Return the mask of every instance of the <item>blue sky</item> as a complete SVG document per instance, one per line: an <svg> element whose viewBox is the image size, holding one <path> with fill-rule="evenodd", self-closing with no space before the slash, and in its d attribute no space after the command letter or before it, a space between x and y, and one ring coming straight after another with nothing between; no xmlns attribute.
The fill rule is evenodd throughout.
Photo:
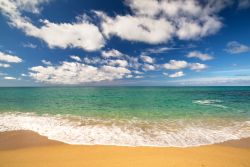
<svg viewBox="0 0 250 167"><path fill-rule="evenodd" d="M67 0L0 0L0 86L40 86L63 85L82 85L95 86L101 85L158 86L171 85L175 86L204 85L250 85L250 0L210 0L206 1L188 0L179 0L175 1L163 0L159 1L155 0L126 0L122 1L114 0L108 0L104 2L95 0L77 0L73 1Z"/></svg>

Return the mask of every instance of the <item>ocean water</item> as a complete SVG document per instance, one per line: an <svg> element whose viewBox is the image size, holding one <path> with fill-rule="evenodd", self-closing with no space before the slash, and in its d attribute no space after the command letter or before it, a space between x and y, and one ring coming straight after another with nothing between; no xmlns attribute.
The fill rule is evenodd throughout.
<svg viewBox="0 0 250 167"><path fill-rule="evenodd" d="M186 147L212 144L234 139L250 137L250 87L51 87L47 88L0 88L0 132L15 130L32 130L51 139L58 140L70 144L99 145L153 146L166 147Z"/></svg>

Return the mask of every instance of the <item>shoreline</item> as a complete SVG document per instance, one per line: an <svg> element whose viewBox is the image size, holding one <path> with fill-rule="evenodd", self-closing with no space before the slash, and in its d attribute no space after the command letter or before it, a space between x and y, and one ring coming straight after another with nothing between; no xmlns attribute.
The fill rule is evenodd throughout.
<svg viewBox="0 0 250 167"><path fill-rule="evenodd" d="M115 166L119 167L136 166L144 166L142 167L153 166L159 167L168 166L174 166L179 167L190 166L194 167L203 166L220 167L218 166L237 167L246 166L250 164L250 138L230 141L218 144L202 146L182 148L172 147L153 147L141 146L137 147L117 146L91 145L70 145L57 141L49 140L48 138L31 131L10 131L8 132L0 132L0 167L11 166L11 167L18 166L49 166L85 166L92 167L96 166L111 167Z"/></svg>
<svg viewBox="0 0 250 167"><path fill-rule="evenodd" d="M70 144L55 140L50 139L46 136L41 135L36 132L29 130L16 130L12 131L0 132L0 151L3 150L16 149L30 147L50 146L57 145L81 146L95 146L112 147L116 147L141 148L139 147L146 148L192 148L208 146L226 146L230 147L249 148L250 150L250 137L246 138L231 140L225 141L220 143L216 143L207 145L193 146L182 147L168 146L137 146L117 145L106 145L92 144L94 145L88 144ZM17 143L16 138L18 138L18 142Z"/></svg>

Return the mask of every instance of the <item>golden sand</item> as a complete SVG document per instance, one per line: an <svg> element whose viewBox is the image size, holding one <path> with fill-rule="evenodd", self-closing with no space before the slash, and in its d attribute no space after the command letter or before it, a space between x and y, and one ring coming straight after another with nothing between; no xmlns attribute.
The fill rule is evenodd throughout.
<svg viewBox="0 0 250 167"><path fill-rule="evenodd" d="M249 146L250 140L246 139L237 141L227 142L221 145L217 145L183 148L167 148L145 147L129 147L107 146L79 146L69 145L54 141L52 141L33 132L27 131L14 131L12 132L8 132L0 133L0 167L17 167L64 167L68 166L73 167L148 167L250 167L250 150Z"/></svg>

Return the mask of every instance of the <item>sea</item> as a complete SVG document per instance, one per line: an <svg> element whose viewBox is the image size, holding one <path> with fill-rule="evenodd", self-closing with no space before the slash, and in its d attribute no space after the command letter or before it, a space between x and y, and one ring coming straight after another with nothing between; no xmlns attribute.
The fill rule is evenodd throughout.
<svg viewBox="0 0 250 167"><path fill-rule="evenodd" d="M103 145L136 146L173 147L188 147L204 145L208 145L225 141L250 137L250 87L231 87L226 87L32 87L0 88L0 132L19 130L30 130L38 133L51 139L61 141L69 144L86 145Z"/></svg>

